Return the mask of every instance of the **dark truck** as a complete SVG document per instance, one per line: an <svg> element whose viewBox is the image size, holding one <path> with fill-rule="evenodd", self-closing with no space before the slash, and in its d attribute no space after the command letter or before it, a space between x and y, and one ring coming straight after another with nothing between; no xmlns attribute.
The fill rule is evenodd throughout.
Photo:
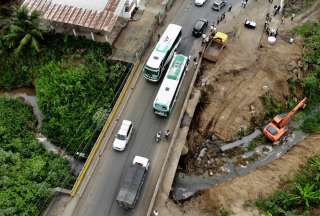
<svg viewBox="0 0 320 216"><path fill-rule="evenodd" d="M120 188L117 196L116 201L120 207L122 207L126 209L131 209L135 207L137 201L142 187L146 176L147 174L150 163L150 160L147 158L139 156L135 156L132 164L129 168L126 174L121 181L120 186Z"/></svg>

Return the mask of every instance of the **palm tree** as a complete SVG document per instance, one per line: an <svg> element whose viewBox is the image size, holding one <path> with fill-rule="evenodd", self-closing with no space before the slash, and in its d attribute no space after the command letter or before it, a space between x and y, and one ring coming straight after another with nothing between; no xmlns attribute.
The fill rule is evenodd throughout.
<svg viewBox="0 0 320 216"><path fill-rule="evenodd" d="M40 26L40 13L37 11L32 11L30 15L28 9L24 6L19 8L15 9L13 15L8 24L7 30L5 32L3 37L5 45L10 49L14 49L15 54L19 54L25 47L29 46L38 52L40 52L39 41L43 39L43 34L46 30Z"/></svg>

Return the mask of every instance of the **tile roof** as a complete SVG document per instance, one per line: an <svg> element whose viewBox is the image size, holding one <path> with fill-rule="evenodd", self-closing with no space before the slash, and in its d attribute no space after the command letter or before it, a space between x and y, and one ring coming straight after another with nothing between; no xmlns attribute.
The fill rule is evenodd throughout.
<svg viewBox="0 0 320 216"><path fill-rule="evenodd" d="M101 30L109 32L111 31L116 22L118 17L115 13L115 11L117 8L120 0L109 0L106 4L105 8L101 11L90 9L80 8L75 6L60 4L55 3L50 0L25 0L22 5L26 6L30 11L36 10L42 13L42 18L47 20L75 25L86 27L92 29L101 31Z"/></svg>

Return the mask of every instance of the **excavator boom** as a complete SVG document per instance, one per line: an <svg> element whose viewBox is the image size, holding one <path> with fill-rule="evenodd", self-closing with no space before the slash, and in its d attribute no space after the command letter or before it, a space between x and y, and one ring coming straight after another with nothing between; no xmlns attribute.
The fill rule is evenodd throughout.
<svg viewBox="0 0 320 216"><path fill-rule="evenodd" d="M305 103L307 99L306 97L298 103L288 114L287 112L287 115L283 117L279 124L280 129L281 128L287 125L291 117L302 108L305 106Z"/></svg>

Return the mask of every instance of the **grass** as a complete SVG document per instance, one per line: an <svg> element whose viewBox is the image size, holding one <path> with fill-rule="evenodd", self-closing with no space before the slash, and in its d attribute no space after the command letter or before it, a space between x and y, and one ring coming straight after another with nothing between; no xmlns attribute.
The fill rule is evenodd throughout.
<svg viewBox="0 0 320 216"><path fill-rule="evenodd" d="M270 196L266 198L261 198L256 201L256 206L266 214L274 216L284 216L288 215L292 216L299 215L310 215L310 213L314 208L318 208L320 204L320 155L317 155L310 158L305 166L301 168L293 179L288 181L280 190L276 191Z"/></svg>
<svg viewBox="0 0 320 216"><path fill-rule="evenodd" d="M261 135L257 137L250 142L248 147L247 148L248 151L252 151L256 149L255 148L259 145L267 142L267 140L261 133Z"/></svg>

